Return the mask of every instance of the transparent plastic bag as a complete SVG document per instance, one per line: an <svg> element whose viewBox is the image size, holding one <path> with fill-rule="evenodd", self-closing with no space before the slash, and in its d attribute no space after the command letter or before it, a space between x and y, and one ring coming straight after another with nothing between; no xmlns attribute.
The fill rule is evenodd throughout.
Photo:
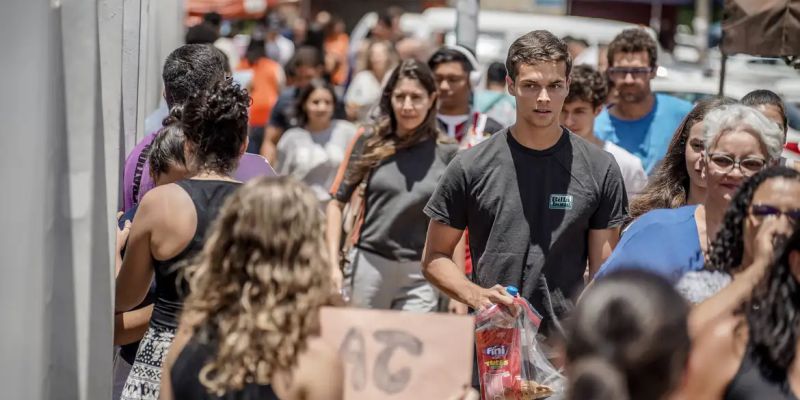
<svg viewBox="0 0 800 400"><path fill-rule="evenodd" d="M510 286L505 290L515 297L513 306L495 305L476 313L476 344L482 400L528 400L550 398L562 393L564 388L564 377L549 361L537 337L541 317L525 298L517 297L518 289Z"/></svg>

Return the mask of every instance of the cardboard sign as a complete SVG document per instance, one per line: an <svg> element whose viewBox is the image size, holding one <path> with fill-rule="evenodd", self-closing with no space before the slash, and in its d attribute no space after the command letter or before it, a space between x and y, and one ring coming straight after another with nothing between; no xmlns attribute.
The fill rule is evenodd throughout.
<svg viewBox="0 0 800 400"><path fill-rule="evenodd" d="M326 307L321 312L322 339L339 351L345 368L345 400L376 399L407 400L436 399L448 399L462 392L464 386L470 384L474 343L474 323L472 317L441 314L425 314L395 311L384 311Z"/></svg>

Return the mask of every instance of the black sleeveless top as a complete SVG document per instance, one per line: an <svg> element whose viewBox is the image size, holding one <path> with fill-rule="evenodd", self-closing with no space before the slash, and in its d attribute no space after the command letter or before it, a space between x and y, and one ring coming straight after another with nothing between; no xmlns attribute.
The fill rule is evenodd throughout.
<svg viewBox="0 0 800 400"><path fill-rule="evenodd" d="M212 222L217 215L225 199L242 184L237 182L213 180L184 180L176 182L191 198L197 214L197 224L195 234L187 246L177 255L169 260L161 261L153 259L156 287L156 297L150 326L177 329L184 298L188 291L187 283L180 273L185 261L189 260L201 250L205 240L206 232Z"/></svg>
<svg viewBox="0 0 800 400"><path fill-rule="evenodd" d="M193 337L182 350L171 369L171 381L174 397L176 399L229 400L280 400L275 393L270 385L260 385L253 383L249 383L239 390L226 393L222 396L217 396L208 392L199 380L199 373L213 355L216 346L200 343L197 337Z"/></svg>
<svg viewBox="0 0 800 400"><path fill-rule="evenodd" d="M793 393L789 383L788 376L784 373L777 377L770 377L758 366L753 349L752 344L748 341L747 348L740 367L735 376L727 388L723 400L759 400L763 399L776 400L798 400L798 397Z"/></svg>

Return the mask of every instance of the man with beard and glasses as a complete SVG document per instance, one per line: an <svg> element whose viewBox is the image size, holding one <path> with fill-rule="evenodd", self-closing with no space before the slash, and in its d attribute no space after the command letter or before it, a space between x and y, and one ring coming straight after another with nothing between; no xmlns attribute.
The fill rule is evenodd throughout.
<svg viewBox="0 0 800 400"><path fill-rule="evenodd" d="M655 40L643 29L634 28L625 30L610 43L607 54L609 68L607 73L618 93L617 104L603 111L595 121L595 134L600 139L617 145L637 156L641 160L646 172L650 174L664 156L675 130L692 107L690 103L674 97L662 94L653 94L649 81L656 77L657 61L657 46Z"/></svg>

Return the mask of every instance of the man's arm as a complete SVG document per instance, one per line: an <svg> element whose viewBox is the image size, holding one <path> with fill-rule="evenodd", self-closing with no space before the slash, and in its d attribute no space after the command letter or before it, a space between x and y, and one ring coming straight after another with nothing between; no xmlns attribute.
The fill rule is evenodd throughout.
<svg viewBox="0 0 800 400"><path fill-rule="evenodd" d="M617 244L619 240L621 227L615 227L607 229L590 230L588 237L588 261L589 273L588 280L591 281L601 266L610 255Z"/></svg>
<svg viewBox="0 0 800 400"><path fill-rule="evenodd" d="M509 305L513 304L513 299L500 284L488 289L476 285L466 278L463 268L459 268L453 261L455 250L463 235L463 231L446 225L431 219L429 224L425 247L423 253L423 273L427 280L450 297L475 309L481 309L497 303Z"/></svg>

